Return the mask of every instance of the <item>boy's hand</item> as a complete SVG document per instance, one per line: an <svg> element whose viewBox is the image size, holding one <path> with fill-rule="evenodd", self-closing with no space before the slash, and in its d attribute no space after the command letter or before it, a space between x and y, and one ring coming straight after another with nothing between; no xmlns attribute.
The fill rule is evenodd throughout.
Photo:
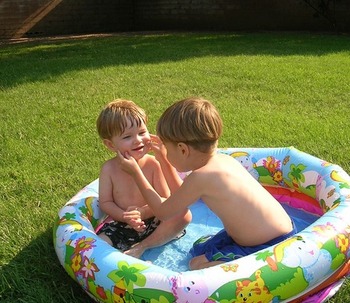
<svg viewBox="0 0 350 303"><path fill-rule="evenodd" d="M129 206L125 212L124 211L123 217L126 223L129 225L135 230L139 232L140 232L144 231L146 227L144 223L145 222L141 220L142 216L141 209L137 207L133 206Z"/></svg>
<svg viewBox="0 0 350 303"><path fill-rule="evenodd" d="M117 156L117 158L122 169L124 171L130 174L130 175L134 175L137 173L138 169L140 169L138 164L136 160L126 152L125 156L120 153L120 151L117 151L118 158Z"/></svg>
<svg viewBox="0 0 350 303"><path fill-rule="evenodd" d="M155 135L151 134L150 133L151 141L151 145L152 151L153 151L155 156L158 161L166 158L167 151L163 143L159 137Z"/></svg>
<svg viewBox="0 0 350 303"><path fill-rule="evenodd" d="M146 227L146 226L142 220L140 219L138 220L132 220L129 224L132 228L138 232L142 232L145 231Z"/></svg>

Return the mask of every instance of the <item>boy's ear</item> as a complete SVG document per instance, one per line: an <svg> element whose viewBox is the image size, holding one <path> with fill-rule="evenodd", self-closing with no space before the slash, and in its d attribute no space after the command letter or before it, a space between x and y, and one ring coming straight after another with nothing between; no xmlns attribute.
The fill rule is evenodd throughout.
<svg viewBox="0 0 350 303"><path fill-rule="evenodd" d="M184 156L188 156L190 152L189 146L186 144L182 142L179 142L177 145L180 150L182 155Z"/></svg>
<svg viewBox="0 0 350 303"><path fill-rule="evenodd" d="M108 139L103 139L103 143L109 150L114 151L115 151L115 147L112 141Z"/></svg>

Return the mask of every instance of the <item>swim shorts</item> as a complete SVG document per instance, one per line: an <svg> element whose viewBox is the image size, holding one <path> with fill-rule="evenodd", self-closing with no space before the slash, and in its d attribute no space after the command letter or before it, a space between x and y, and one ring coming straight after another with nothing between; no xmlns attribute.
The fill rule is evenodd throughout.
<svg viewBox="0 0 350 303"><path fill-rule="evenodd" d="M144 231L138 232L129 225L124 222L113 221L109 223L105 223L98 232L97 234L104 233L109 237L112 242L113 246L117 249L123 252L129 249L133 245L140 242L154 232L154 231L159 225L161 221L154 217L144 220L146 227Z"/></svg>
<svg viewBox="0 0 350 303"><path fill-rule="evenodd" d="M154 232L161 222L160 220L154 217L144 220L146 227L143 232L138 232L125 222L113 221L108 222L103 224L101 228L98 229L97 234L103 233L110 238L113 246L117 249L123 252L131 248L135 244L140 242L146 238ZM185 229L177 235L174 239L175 240L182 238L186 233Z"/></svg>
<svg viewBox="0 0 350 303"><path fill-rule="evenodd" d="M193 257L204 254L209 261L223 261L227 262L236 259L249 255L258 251L269 247L287 239L297 233L297 231L294 223L292 220L293 227L292 231L286 234L273 239L263 244L254 246L241 246L234 242L224 229L220 231L215 235L205 236L201 238L194 242L193 246L190 251Z"/></svg>

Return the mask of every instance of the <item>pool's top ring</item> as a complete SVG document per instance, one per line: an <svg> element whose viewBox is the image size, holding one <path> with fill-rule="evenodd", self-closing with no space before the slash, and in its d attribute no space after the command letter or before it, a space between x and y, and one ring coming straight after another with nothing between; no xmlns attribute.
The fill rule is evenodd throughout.
<svg viewBox="0 0 350 303"><path fill-rule="evenodd" d="M94 231L103 215L98 205L97 179L87 186L68 202L59 212L59 216L54 227L54 246L60 262L71 277L78 282L91 297L100 302L148 302L157 303L176 302L180 303L217 302L225 303L238 302L245 292L249 292L252 299L258 299L262 302L299 302L308 295L338 280L349 272L350 246L350 178L342 168L292 148L226 148L218 151L236 157L260 183L267 185L270 191L282 200L288 195L288 201L292 206L322 215L317 221L291 238L267 249L237 260L199 271L176 272L147 263L119 252L99 238Z"/></svg>

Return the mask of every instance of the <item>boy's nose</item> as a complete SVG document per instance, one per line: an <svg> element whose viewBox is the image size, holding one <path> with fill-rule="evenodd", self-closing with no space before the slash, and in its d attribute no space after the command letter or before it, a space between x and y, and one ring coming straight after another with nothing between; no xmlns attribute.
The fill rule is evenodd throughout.
<svg viewBox="0 0 350 303"><path fill-rule="evenodd" d="M135 142L141 142L142 140L141 136L136 136L135 138Z"/></svg>

